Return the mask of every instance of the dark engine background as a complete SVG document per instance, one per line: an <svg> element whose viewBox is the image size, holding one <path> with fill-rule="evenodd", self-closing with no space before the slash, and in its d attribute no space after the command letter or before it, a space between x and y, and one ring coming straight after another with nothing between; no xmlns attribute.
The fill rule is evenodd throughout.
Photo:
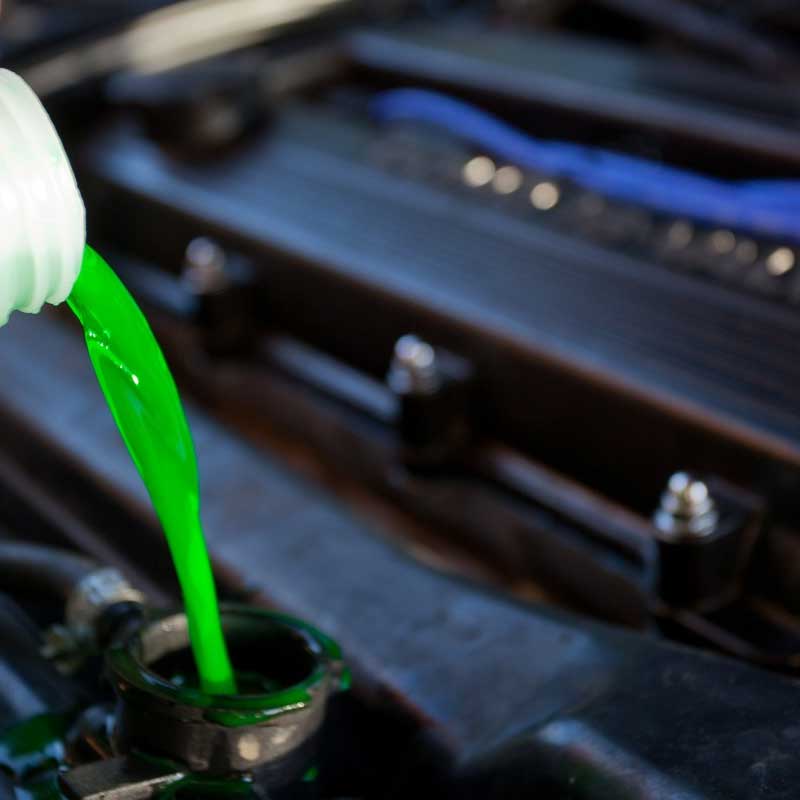
<svg viewBox="0 0 800 800"><path fill-rule="evenodd" d="M21 2L0 4L0 64L18 72L40 93L64 137L88 211L88 241L107 257L145 309L185 393L202 474L204 520L223 598L276 607L306 618L340 641L355 682L326 720L319 792L325 797L787 798L796 796L800 583L800 293L797 234L735 220L728 224L607 195L574 176L515 162L476 144L471 130L375 118L374 98L401 87L437 91L490 113L529 136L611 150L727 182L800 176L799 17L792 3L591 0L417 2ZM63 616L62 606L21 579L1 549L11 538L67 548L122 570L158 606L177 606L177 590L160 530L94 381L78 330L59 309L41 317L14 316L0 334L0 586L44 631ZM36 642L18 645L16 610L0 635L0 666L36 682L37 704L9 710L1 724L52 708L68 692L49 674Z"/></svg>

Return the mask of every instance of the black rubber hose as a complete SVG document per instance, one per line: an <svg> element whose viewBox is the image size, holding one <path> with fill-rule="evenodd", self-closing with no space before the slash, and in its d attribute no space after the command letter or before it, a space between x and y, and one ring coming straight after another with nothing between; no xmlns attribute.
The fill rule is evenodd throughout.
<svg viewBox="0 0 800 800"><path fill-rule="evenodd" d="M44 545L5 540L0 540L0 591L10 594L39 595L52 599L66 600L79 582L88 574L98 569L99 565L89 557L65 549Z"/></svg>

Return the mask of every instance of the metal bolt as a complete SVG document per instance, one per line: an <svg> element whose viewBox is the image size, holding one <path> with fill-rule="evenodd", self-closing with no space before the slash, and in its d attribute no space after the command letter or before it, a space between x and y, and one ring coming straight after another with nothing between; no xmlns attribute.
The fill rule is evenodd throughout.
<svg viewBox="0 0 800 800"><path fill-rule="evenodd" d="M65 611L66 620L69 627L74 631L88 635L97 620L106 608L117 603L128 602L142 604L146 601L143 593L131 585L116 568L99 568L82 578L69 595Z"/></svg>
<svg viewBox="0 0 800 800"><path fill-rule="evenodd" d="M432 346L412 334L407 334L398 339L395 345L393 357L387 379L389 387L397 394L432 394L440 388L441 380L435 351Z"/></svg>
<svg viewBox="0 0 800 800"><path fill-rule="evenodd" d="M670 477L668 484L660 499L660 505L653 518L653 522L661 534L670 539L691 538L698 539L708 536L715 531L719 517L714 500L704 482L685 472L677 472Z"/></svg>
<svg viewBox="0 0 800 800"><path fill-rule="evenodd" d="M184 269L184 277L191 291L197 294L213 293L222 289L227 285L226 264L226 254L222 247L214 240L206 237L199 237L192 240L188 245L185 252Z"/></svg>
<svg viewBox="0 0 800 800"><path fill-rule="evenodd" d="M106 610L117 604L128 603L144 604L146 599L143 593L131 585L117 569L109 567L98 569L85 575L72 589L67 599L65 611L66 625L53 625L45 632L42 655L55 663L58 670L65 674L73 674L84 664L92 644L98 641L98 622Z"/></svg>

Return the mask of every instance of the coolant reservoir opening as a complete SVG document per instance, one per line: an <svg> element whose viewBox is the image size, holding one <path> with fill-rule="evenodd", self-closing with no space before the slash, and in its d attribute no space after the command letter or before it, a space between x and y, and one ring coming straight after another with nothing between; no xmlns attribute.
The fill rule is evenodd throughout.
<svg viewBox="0 0 800 800"><path fill-rule="evenodd" d="M4 324L13 310L37 313L45 303L58 304L67 298L79 274L86 237L84 205L68 159L57 132L38 97L18 75L0 68L0 207L3 235L0 239L0 325Z"/></svg>
<svg viewBox="0 0 800 800"><path fill-rule="evenodd" d="M330 683L330 688L338 688L342 675L341 653L337 644L307 623L287 616L248 606L224 606L220 615L223 632L231 652L236 674L244 679L236 694L216 694L203 691L193 657L186 614L178 613L162 617L147 624L127 640L117 645L108 652L109 669L118 689L123 685L148 699L205 707L225 707L227 703L256 710L277 708L280 704L303 705L310 701L310 696L320 685Z"/></svg>
<svg viewBox="0 0 800 800"><path fill-rule="evenodd" d="M284 784L300 778L314 763L318 738L330 696L343 687L341 655L337 645L307 623L260 609L240 606L223 608L221 620L243 680L240 694L210 694L199 689L189 645L188 623L184 614L174 614L151 622L125 642L113 646L107 653L108 671L118 698L113 737L117 753L149 752L187 765L193 772L208 775L226 775L245 772L260 775L269 785Z"/></svg>
<svg viewBox="0 0 800 800"><path fill-rule="evenodd" d="M258 696L286 690L309 681L320 668L320 660L323 654L321 645L307 631L289 626L267 616L222 611L221 616L229 654L234 667L238 696ZM175 626L164 640L164 624L144 631L137 648L142 665L159 680L168 682L177 688L197 692L201 692L201 685L190 643L188 629L183 623L183 616L164 623Z"/></svg>

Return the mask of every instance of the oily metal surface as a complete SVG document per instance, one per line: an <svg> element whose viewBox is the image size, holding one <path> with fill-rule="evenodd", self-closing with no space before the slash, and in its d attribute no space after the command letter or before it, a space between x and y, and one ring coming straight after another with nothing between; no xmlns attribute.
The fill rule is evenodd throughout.
<svg viewBox="0 0 800 800"><path fill-rule="evenodd" d="M751 798L789 798L800 775L797 759L796 685L737 663L662 644L493 595L424 568L390 546L340 505L234 437L202 414L191 414L204 484L204 513L211 550L228 584L249 585L265 599L308 619L339 640L356 674L356 691L403 710L441 743L453 764L462 767L454 779L461 797L517 796L520 791L570 789L574 798ZM66 472L77 467L97 476L129 505L144 507L146 498L92 380L79 337L45 318L16 318L3 334L0 356L7 378L0 387L0 402L6 427L16 418L71 452L40 452ZM123 528L108 533L122 553L142 550L157 560L159 535L154 527L132 539ZM9 454L36 443L17 439Z"/></svg>
<svg viewBox="0 0 800 800"><path fill-rule="evenodd" d="M384 375L395 339L411 330L469 359L475 368L477 417L481 431L519 447L569 475L643 508L655 501L666 475L685 466L688 453L694 468L767 490L788 507L796 503L800 458L800 423L796 393L798 322L794 310L658 267L642 258L557 233L538 221L500 212L491 199L464 194L427 177L388 175L364 158L372 138L369 127L303 107L288 110L269 133L213 167L172 160L124 127L92 143L83 173L88 205L111 243L168 266L181 264L184 245L194 236L212 234L252 257L258 268L260 318L266 326L285 331L375 377ZM162 232L143 238L142 227Z"/></svg>

